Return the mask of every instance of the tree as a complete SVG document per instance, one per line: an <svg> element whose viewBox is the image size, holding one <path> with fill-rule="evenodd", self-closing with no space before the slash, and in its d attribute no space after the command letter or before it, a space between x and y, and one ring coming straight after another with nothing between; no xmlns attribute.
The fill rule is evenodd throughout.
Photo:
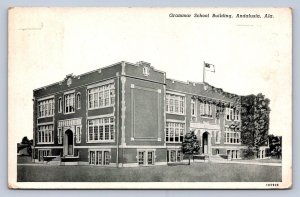
<svg viewBox="0 0 300 197"><path fill-rule="evenodd" d="M183 154L188 154L189 156L189 166L190 164L190 160L192 155L199 152L200 149L199 142L197 139L197 137L194 132L195 131L191 131L185 135L182 144L182 150Z"/></svg>
<svg viewBox="0 0 300 197"><path fill-rule="evenodd" d="M25 144L30 144L30 140L26 137L28 136L24 136L22 139L22 142L20 143Z"/></svg>
<svg viewBox="0 0 300 197"><path fill-rule="evenodd" d="M256 152L259 148L259 146L266 145L268 140L269 122L270 106L269 108L270 100L263 95L264 94L259 93L258 95L253 95L243 96L241 102L242 107L241 120L241 140L243 144L248 146L248 149L251 149Z"/></svg>
<svg viewBox="0 0 300 197"><path fill-rule="evenodd" d="M280 136L275 136L272 134L268 136L269 140L269 154L272 156L276 156L278 159L281 158L282 154L282 137Z"/></svg>
<svg viewBox="0 0 300 197"><path fill-rule="evenodd" d="M24 147L24 144L27 148L27 151L30 156L32 153L32 147L31 147L33 143L33 140L29 140L27 136L24 136L22 139L21 143Z"/></svg>

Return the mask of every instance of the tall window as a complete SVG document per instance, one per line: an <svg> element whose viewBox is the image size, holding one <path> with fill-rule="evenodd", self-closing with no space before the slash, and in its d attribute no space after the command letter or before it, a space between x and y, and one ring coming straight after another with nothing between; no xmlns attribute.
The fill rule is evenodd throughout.
<svg viewBox="0 0 300 197"><path fill-rule="evenodd" d="M62 98L60 97L58 101L58 112L61 113L62 111Z"/></svg>
<svg viewBox="0 0 300 197"><path fill-rule="evenodd" d="M41 117L46 117L53 116L54 114L54 98L50 99L49 99L41 101L38 102L38 117L43 118Z"/></svg>
<svg viewBox="0 0 300 197"><path fill-rule="evenodd" d="M81 94L79 93L77 93L76 99L77 109L80 109L81 107Z"/></svg>
<svg viewBox="0 0 300 197"><path fill-rule="evenodd" d="M58 138L58 144L62 144L62 140L63 138L62 133L62 129L60 128L58 128L57 136Z"/></svg>
<svg viewBox="0 0 300 197"><path fill-rule="evenodd" d="M233 109L230 108L226 108L226 114L225 112L226 116L226 120L230 120L230 111Z"/></svg>
<svg viewBox="0 0 300 197"><path fill-rule="evenodd" d="M233 130L229 128L225 128L225 143L230 144L239 144L240 142L240 132L236 132L232 131Z"/></svg>
<svg viewBox="0 0 300 197"><path fill-rule="evenodd" d="M110 83L112 84L109 84L101 86L94 88L88 90L88 108L90 109L94 109L98 108L111 106L114 105L115 101L115 87L114 83Z"/></svg>
<svg viewBox="0 0 300 197"><path fill-rule="evenodd" d="M212 117L212 104L207 102L201 102L200 105L200 115L203 117Z"/></svg>
<svg viewBox="0 0 300 197"><path fill-rule="evenodd" d="M106 166L110 165L111 159L111 154L109 150L90 150L89 153L89 164L92 165L101 165Z"/></svg>
<svg viewBox="0 0 300 197"><path fill-rule="evenodd" d="M178 142L182 142L183 140L183 136L185 133L185 124L183 123L171 122L167 122L166 125L166 142L171 142L175 143Z"/></svg>
<svg viewBox="0 0 300 197"><path fill-rule="evenodd" d="M75 112L75 93L72 93L64 95L64 113L66 113L66 114Z"/></svg>
<svg viewBox="0 0 300 197"><path fill-rule="evenodd" d="M239 115L239 110L235 109L234 112L234 120L238 121L239 119L240 113Z"/></svg>
<svg viewBox="0 0 300 197"><path fill-rule="evenodd" d="M191 102L191 114L192 116L196 116L196 103L195 99L192 99Z"/></svg>
<svg viewBox="0 0 300 197"><path fill-rule="evenodd" d="M53 143L53 125L41 125L43 126L38 126L38 143Z"/></svg>
<svg viewBox="0 0 300 197"><path fill-rule="evenodd" d="M215 131L215 143L220 143L221 137L221 132L219 131Z"/></svg>
<svg viewBox="0 0 300 197"><path fill-rule="evenodd" d="M106 118L102 118L90 120L88 122L88 141L90 142L105 141L109 141L114 140L114 133L115 129L114 122L114 117L104 117Z"/></svg>
<svg viewBox="0 0 300 197"><path fill-rule="evenodd" d="M167 92L166 97L166 112L170 113L179 114L184 114L185 112L185 97L183 96L172 94L168 94Z"/></svg>
<svg viewBox="0 0 300 197"><path fill-rule="evenodd" d="M80 143L81 141L81 128L82 127L78 126L76 128L76 143Z"/></svg>

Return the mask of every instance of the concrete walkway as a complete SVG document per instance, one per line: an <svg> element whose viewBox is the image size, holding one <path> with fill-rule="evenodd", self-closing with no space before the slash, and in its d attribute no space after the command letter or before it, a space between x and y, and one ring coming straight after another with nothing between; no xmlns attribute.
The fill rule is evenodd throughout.
<svg viewBox="0 0 300 197"><path fill-rule="evenodd" d="M230 161L223 159L225 160L215 160L211 161L197 160L191 160L191 163L218 163L231 164L229 163L238 164L253 165L270 166L282 166L282 163L272 163L254 162L240 161L236 160ZM54 166L49 164L43 163L21 163L16 165L23 166ZM184 162L188 163L188 160L184 160Z"/></svg>
<svg viewBox="0 0 300 197"><path fill-rule="evenodd" d="M236 160L230 161L225 160L223 161L210 161L208 162L217 163L232 163L239 164L254 165L269 166L282 166L282 163L271 163L255 162L240 161Z"/></svg>

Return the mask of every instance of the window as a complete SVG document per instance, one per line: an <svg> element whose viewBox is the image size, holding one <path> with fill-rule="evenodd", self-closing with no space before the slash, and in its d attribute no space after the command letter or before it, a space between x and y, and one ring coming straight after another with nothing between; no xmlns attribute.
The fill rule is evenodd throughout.
<svg viewBox="0 0 300 197"><path fill-rule="evenodd" d="M234 120L238 121L239 119L240 114L238 113L240 113L239 110L230 108L226 108L226 120Z"/></svg>
<svg viewBox="0 0 300 197"><path fill-rule="evenodd" d="M239 110L235 109L234 112L234 120L239 121L239 115L240 117Z"/></svg>
<svg viewBox="0 0 300 197"><path fill-rule="evenodd" d="M109 150L90 150L89 153L89 163L90 165L94 165L109 166L111 161L111 154Z"/></svg>
<svg viewBox="0 0 300 197"><path fill-rule="evenodd" d="M227 154L229 157L230 155L232 159L236 159L240 158L240 151L238 150L228 150L227 148Z"/></svg>
<svg viewBox="0 0 300 197"><path fill-rule="evenodd" d="M75 93L72 93L64 95L64 113L66 113L66 114L75 112Z"/></svg>
<svg viewBox="0 0 300 197"><path fill-rule="evenodd" d="M82 127L78 126L76 128L76 143L80 143L81 141L81 128Z"/></svg>
<svg viewBox="0 0 300 197"><path fill-rule="evenodd" d="M58 144L62 144L62 140L63 138L62 133L62 129L60 128L58 128L57 137L58 135Z"/></svg>
<svg viewBox="0 0 300 197"><path fill-rule="evenodd" d="M233 113L233 109L230 109L230 119L233 120L234 120Z"/></svg>
<svg viewBox="0 0 300 197"><path fill-rule="evenodd" d="M177 150L173 149L171 150L167 150L167 162L181 162L183 158L181 150Z"/></svg>
<svg viewBox="0 0 300 197"><path fill-rule="evenodd" d="M76 103L77 105L77 109L80 109L81 107L81 94L79 93L77 93Z"/></svg>
<svg viewBox="0 0 300 197"><path fill-rule="evenodd" d="M42 144L45 143L43 144L49 143L53 143L53 125L41 125L43 126L38 126L38 143Z"/></svg>
<svg viewBox="0 0 300 197"><path fill-rule="evenodd" d="M215 131L215 143L218 144L220 143L221 137L221 132L219 131Z"/></svg>
<svg viewBox="0 0 300 197"><path fill-rule="evenodd" d="M155 151L153 150L139 150L138 152L137 159L138 165L154 165L155 161Z"/></svg>
<svg viewBox="0 0 300 197"><path fill-rule="evenodd" d="M61 113L62 111L62 98L60 96L58 103L58 112Z"/></svg>
<svg viewBox="0 0 300 197"><path fill-rule="evenodd" d="M236 132L232 131L233 130L229 128L225 128L225 143L230 144L239 144L240 142L240 132Z"/></svg>
<svg viewBox="0 0 300 197"><path fill-rule="evenodd" d="M88 120L88 136L89 136L88 140L89 142L102 141L109 141L114 140L114 117L107 117L103 118L96 119L90 120Z"/></svg>
<svg viewBox="0 0 300 197"><path fill-rule="evenodd" d="M140 165L144 165L144 162L145 158L144 160L145 156L145 152L143 151L144 152L140 151L138 153L138 164Z"/></svg>
<svg viewBox="0 0 300 197"><path fill-rule="evenodd" d="M172 122L167 122L166 125L166 142L182 142L183 140L183 136L185 133L185 125L184 123Z"/></svg>
<svg viewBox="0 0 300 197"><path fill-rule="evenodd" d="M148 164L149 165L153 165L154 163L154 151L148 151L148 162L147 160Z"/></svg>
<svg viewBox="0 0 300 197"><path fill-rule="evenodd" d="M205 117L210 117L211 119L212 115L212 104L207 102L201 102L200 105L200 116Z"/></svg>
<svg viewBox="0 0 300 197"><path fill-rule="evenodd" d="M46 157L50 155L50 150L48 149L44 149L42 150L38 150L38 159L39 161L43 161L44 159L44 157Z"/></svg>
<svg viewBox="0 0 300 197"><path fill-rule="evenodd" d="M196 103L195 99L192 99L191 102L191 114L192 116L196 116Z"/></svg>
<svg viewBox="0 0 300 197"><path fill-rule="evenodd" d="M101 86L94 88L88 90L88 109L94 109L111 106L114 105L115 101L115 87L114 83L110 83L112 84L109 84Z"/></svg>
<svg viewBox="0 0 300 197"><path fill-rule="evenodd" d="M185 97L183 96L171 94L166 94L166 112L170 113L179 114L183 115L185 112Z"/></svg>
<svg viewBox="0 0 300 197"><path fill-rule="evenodd" d="M50 99L49 99L41 101L38 102L38 116L39 118L53 116L54 114L54 98Z"/></svg>
<svg viewBox="0 0 300 197"><path fill-rule="evenodd" d="M143 67L143 74L144 76L148 76L149 74L149 67L145 67L147 66Z"/></svg>

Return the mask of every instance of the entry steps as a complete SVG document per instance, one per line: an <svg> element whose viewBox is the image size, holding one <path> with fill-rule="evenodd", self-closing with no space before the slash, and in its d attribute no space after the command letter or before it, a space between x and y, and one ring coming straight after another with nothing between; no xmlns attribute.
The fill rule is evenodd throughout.
<svg viewBox="0 0 300 197"><path fill-rule="evenodd" d="M223 163L224 162L229 162L227 161L229 160L224 158L219 155L210 155L209 157L209 161L212 162L218 163L218 162L222 163L221 162Z"/></svg>

